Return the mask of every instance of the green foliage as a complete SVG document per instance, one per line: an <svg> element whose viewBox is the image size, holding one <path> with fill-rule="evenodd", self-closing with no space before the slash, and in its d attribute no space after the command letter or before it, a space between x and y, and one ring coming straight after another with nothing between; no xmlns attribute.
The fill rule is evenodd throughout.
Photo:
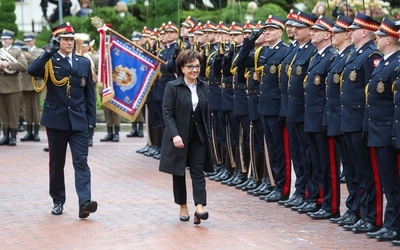
<svg viewBox="0 0 400 250"><path fill-rule="evenodd" d="M254 19L257 23L258 20L264 21L263 22L267 20L268 16L271 15L277 16L281 18L286 19L287 14L288 13L279 6L275 4L269 3L271 4L266 4L258 8L254 14Z"/></svg>
<svg viewBox="0 0 400 250"><path fill-rule="evenodd" d="M15 6L16 8L15 1L13 0L0 0L0 33L3 29L7 29L15 32L16 35L18 35L18 27L16 23Z"/></svg>

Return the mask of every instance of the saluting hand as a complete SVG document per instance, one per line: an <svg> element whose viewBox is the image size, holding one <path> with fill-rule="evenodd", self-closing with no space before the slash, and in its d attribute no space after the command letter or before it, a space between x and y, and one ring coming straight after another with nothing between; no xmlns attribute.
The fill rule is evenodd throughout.
<svg viewBox="0 0 400 250"><path fill-rule="evenodd" d="M175 147L178 148L184 148L184 144L182 139L179 135L174 137L173 138L173 142Z"/></svg>

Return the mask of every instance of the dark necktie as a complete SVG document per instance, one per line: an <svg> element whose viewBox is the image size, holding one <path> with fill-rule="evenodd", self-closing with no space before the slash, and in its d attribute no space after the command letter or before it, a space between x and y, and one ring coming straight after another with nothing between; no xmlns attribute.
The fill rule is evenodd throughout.
<svg viewBox="0 0 400 250"><path fill-rule="evenodd" d="M69 69L73 68L72 67L72 66L71 62L70 57L66 56L65 58L67 61L69 65Z"/></svg>

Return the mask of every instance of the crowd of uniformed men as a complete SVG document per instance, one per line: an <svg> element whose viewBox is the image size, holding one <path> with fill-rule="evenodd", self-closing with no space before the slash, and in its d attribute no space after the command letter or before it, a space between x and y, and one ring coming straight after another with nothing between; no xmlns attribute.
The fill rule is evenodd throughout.
<svg viewBox="0 0 400 250"><path fill-rule="evenodd" d="M180 27L170 21L155 29L145 27L131 39L136 43L166 62L154 83L146 101L146 127L148 136L147 145L136 152L159 159L164 125L162 114L162 102L166 83L176 78L175 59L180 51L188 48L201 52L203 59L199 75L208 82L208 97L212 120L211 142L213 149L215 172L206 174L212 180L235 187L268 202L274 202L315 219L326 219L356 233L366 233L367 237L384 241L391 240L394 245L400 245L400 186L398 154L400 150L400 98L397 94L399 87L400 44L399 40L400 14L396 22L385 17L381 23L361 13L357 13L353 20L341 15L334 21L292 9L285 20L275 16L269 16L266 21L227 24L223 22L216 23L209 21L203 24L188 16ZM26 73L27 64L44 51L34 46L34 34L26 33L24 39L29 51L23 51L13 44L14 32L5 29L1 34L2 50L0 65L0 119L4 130L0 145L15 145L19 121L22 114L21 107L25 106L26 127L27 133L20 141L39 141L39 94L34 90ZM345 176L348 195L346 199L346 211L340 214L340 177L341 165ZM104 141L117 141L120 118L116 117L113 134L112 122L107 123L108 133ZM291 191L291 166L295 174L295 190ZM129 136L137 136L138 129L135 124ZM281 38L285 31L290 41L288 45ZM388 204L383 209L383 194ZM14 59L4 59L4 55L11 55ZM141 120L139 131L143 137Z"/></svg>
<svg viewBox="0 0 400 250"><path fill-rule="evenodd" d="M154 84L146 103L147 113L148 144L137 152L158 158L164 126L162 115L162 99L166 83L176 78L174 60L181 50L190 48L199 51L203 56L199 75L208 82L208 97L212 120L211 140L213 148L215 172L206 174L212 180L235 187L268 202L274 202L315 219L326 219L341 226L346 230L358 233L366 233L367 237L400 244L400 183L398 161L398 152L400 148L400 124L400 98L396 94L400 84L398 68L400 64L399 39L400 18L394 21L384 17L381 23L362 13L357 13L353 20L341 15L334 22L323 16L319 17L300 11L292 10L285 20L272 15L264 22L242 24L234 22L230 25L223 22L215 23L211 21L201 24L189 16L179 27L171 21L154 30L145 26L140 35L132 37L140 46L167 62ZM341 165L345 176L348 195L346 201L346 211L340 214L340 179ZM291 166L295 174L295 190L291 191ZM290 41L288 45L281 38L285 31ZM388 204L383 209L383 189Z"/></svg>

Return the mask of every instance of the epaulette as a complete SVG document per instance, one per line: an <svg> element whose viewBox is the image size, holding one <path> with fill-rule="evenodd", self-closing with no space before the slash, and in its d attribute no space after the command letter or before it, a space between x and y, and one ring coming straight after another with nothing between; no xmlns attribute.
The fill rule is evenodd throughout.
<svg viewBox="0 0 400 250"><path fill-rule="evenodd" d="M383 57L383 54L381 52L377 51L375 51L371 52L368 56L368 58L372 57L375 53L376 54L382 57Z"/></svg>

